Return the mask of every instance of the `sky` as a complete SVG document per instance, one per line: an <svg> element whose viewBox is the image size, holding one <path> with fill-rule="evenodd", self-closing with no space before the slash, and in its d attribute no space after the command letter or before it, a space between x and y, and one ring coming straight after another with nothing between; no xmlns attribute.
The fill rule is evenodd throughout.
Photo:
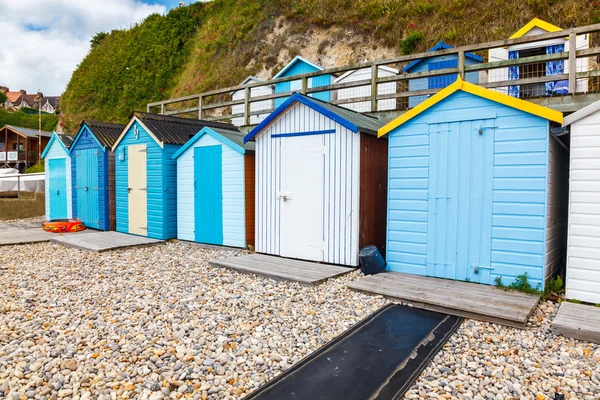
<svg viewBox="0 0 600 400"><path fill-rule="evenodd" d="M40 90L46 95L59 95L63 93L75 68L89 51L91 38L98 32L128 27L154 13L163 14L179 4L177 0L0 0L0 85L9 87L11 91L26 90L32 94Z"/></svg>

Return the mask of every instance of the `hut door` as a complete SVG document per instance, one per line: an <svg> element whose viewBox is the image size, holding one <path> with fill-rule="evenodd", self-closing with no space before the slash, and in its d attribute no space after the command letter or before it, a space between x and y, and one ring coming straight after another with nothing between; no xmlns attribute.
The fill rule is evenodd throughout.
<svg viewBox="0 0 600 400"><path fill-rule="evenodd" d="M427 275L444 278L490 284L492 195L494 127L496 121L492 119L433 124L429 126L430 139L428 213L427 266Z"/></svg>
<svg viewBox="0 0 600 400"><path fill-rule="evenodd" d="M76 166L76 183L75 187L76 193L76 213L78 218L88 227L98 229L99 227L99 204L98 200L99 196L98 177L98 152L94 149L77 150L75 154Z"/></svg>
<svg viewBox="0 0 600 400"><path fill-rule="evenodd" d="M128 146L128 181L129 233L138 235L147 236L148 232L147 221L147 181L146 144L140 144L138 145L132 145Z"/></svg>
<svg viewBox="0 0 600 400"><path fill-rule="evenodd" d="M281 215L281 256L318 261L323 261L324 255L323 222L323 192L324 154L323 135L308 135L287 138L282 140L282 179L280 190L276 195L280 205Z"/></svg>
<svg viewBox="0 0 600 400"><path fill-rule="evenodd" d="M66 172L66 159L48 159L49 177L49 190L48 188L50 199L50 214L47 219L60 219L67 218L67 195Z"/></svg>
<svg viewBox="0 0 600 400"><path fill-rule="evenodd" d="M223 211L222 180L222 146L218 145L214 146L198 147L194 149L194 215L195 237L196 242L223 245Z"/></svg>

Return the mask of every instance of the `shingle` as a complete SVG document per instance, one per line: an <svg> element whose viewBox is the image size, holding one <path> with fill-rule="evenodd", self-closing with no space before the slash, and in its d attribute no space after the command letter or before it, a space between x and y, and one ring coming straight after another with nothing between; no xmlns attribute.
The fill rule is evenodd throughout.
<svg viewBox="0 0 600 400"><path fill-rule="evenodd" d="M6 127L10 128L12 130L20 133L25 136L33 138L37 138L38 136L38 130L36 129L32 129L14 126L10 125L6 125ZM41 136L50 138L52 136L52 132L42 131L41 132Z"/></svg>
<svg viewBox="0 0 600 400"><path fill-rule="evenodd" d="M102 122L94 121L83 121L81 125L86 124L100 143L103 146L110 149L114 144L121 134L125 128L125 125Z"/></svg>

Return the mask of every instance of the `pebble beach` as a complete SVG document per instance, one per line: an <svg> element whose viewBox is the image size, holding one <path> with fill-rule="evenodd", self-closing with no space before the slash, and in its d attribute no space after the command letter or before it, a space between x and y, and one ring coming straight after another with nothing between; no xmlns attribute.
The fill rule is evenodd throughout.
<svg viewBox="0 0 600 400"><path fill-rule="evenodd" d="M210 399L237 399L242 398L387 303L385 299L347 290L344 285L362 275L357 271L313 287L240 274L208 265L207 260L241 254L238 250L205 248L182 243L167 243L151 247L96 254L43 243L31 245L0 247L0 398L15 399L116 399L129 398L152 399L175 398ZM600 399L600 346L554 336L551 332L551 321L559 306L553 302L542 302L532 317L526 331L467 319L404 396L410 399L553 399L557 392L567 399Z"/></svg>

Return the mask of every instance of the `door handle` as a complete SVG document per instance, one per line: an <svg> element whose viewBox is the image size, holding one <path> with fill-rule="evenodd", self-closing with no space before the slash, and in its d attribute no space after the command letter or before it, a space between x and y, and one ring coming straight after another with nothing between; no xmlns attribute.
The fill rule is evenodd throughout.
<svg viewBox="0 0 600 400"><path fill-rule="evenodd" d="M56 194L59 195L60 195L60 191L58 189Z"/></svg>
<svg viewBox="0 0 600 400"><path fill-rule="evenodd" d="M88 191L88 187L85 187L85 191Z"/></svg>

